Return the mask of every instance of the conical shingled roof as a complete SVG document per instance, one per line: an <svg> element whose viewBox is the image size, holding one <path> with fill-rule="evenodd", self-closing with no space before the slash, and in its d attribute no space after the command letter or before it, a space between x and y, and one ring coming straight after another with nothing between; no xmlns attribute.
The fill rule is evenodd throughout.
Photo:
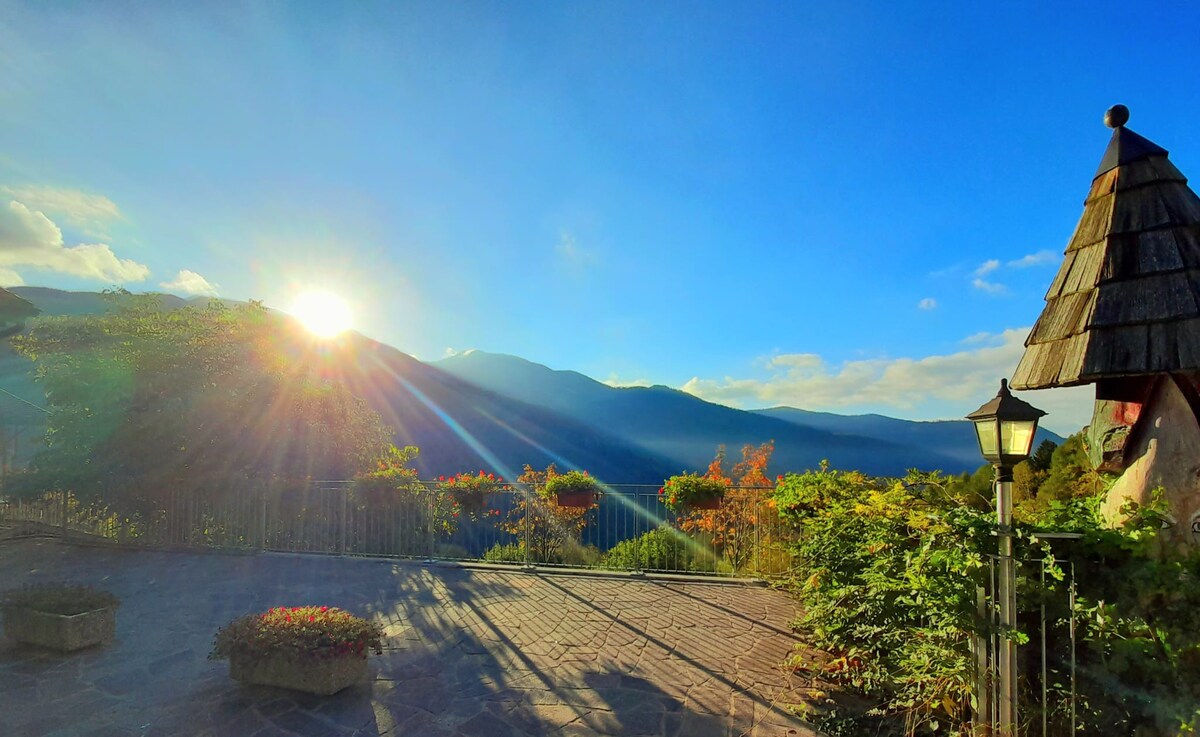
<svg viewBox="0 0 1200 737"><path fill-rule="evenodd" d="M1035 389L1091 383L1103 378L1200 370L1200 198L1188 187L1186 178L1169 162L1166 150L1124 127L1129 111L1117 105L1105 117L1115 131L1087 198L1082 216L1066 249L1064 261L1045 298L1047 303L1026 342L1026 349L1011 382L1014 389Z"/></svg>
<svg viewBox="0 0 1200 737"><path fill-rule="evenodd" d="M0 324L7 322L21 321L39 314L40 310L27 300L5 289L0 288Z"/></svg>

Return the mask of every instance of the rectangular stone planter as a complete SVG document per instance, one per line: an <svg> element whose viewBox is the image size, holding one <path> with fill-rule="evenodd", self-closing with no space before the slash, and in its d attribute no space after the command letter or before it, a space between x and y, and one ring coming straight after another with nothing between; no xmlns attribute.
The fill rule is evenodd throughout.
<svg viewBox="0 0 1200 737"><path fill-rule="evenodd" d="M266 656L236 656L230 658L230 677L248 684L279 687L321 695L332 695L363 679L367 671L367 655L347 654L329 658L301 657L284 655Z"/></svg>
<svg viewBox="0 0 1200 737"><path fill-rule="evenodd" d="M62 651L72 651L111 642L115 633L115 609L108 608L72 615L53 614L20 607L5 607L4 612L4 629L8 636L16 641Z"/></svg>

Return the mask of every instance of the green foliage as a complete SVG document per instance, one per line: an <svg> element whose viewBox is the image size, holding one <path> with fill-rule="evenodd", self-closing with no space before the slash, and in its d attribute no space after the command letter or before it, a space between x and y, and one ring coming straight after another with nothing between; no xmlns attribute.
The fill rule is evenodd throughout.
<svg viewBox="0 0 1200 737"><path fill-rule="evenodd" d="M1053 455L1058 446L1052 440L1043 440L1034 451L1029 460L1032 470L1046 472L1050 471Z"/></svg>
<svg viewBox="0 0 1200 737"><path fill-rule="evenodd" d="M217 495L265 478L345 478L368 466L386 444L390 434L376 414L343 387L322 377L301 351L287 324L257 303L232 307L215 300L206 307L164 308L157 297L113 293L111 314L41 319L29 333L13 339L15 350L33 360L50 410L44 447L36 456L23 486L35 493L56 488L108 498L154 498L169 490L191 494Z"/></svg>
<svg viewBox="0 0 1200 737"><path fill-rule="evenodd" d="M585 471L572 470L565 473L550 475L546 480L543 488L546 495L553 496L562 493L593 493L598 494L603 491L602 485Z"/></svg>
<svg viewBox="0 0 1200 737"><path fill-rule="evenodd" d="M382 655L383 630L378 624L355 616L343 610L324 606L275 607L262 614L249 614L237 619L218 631L209 658L214 660L235 657L257 657L275 655L297 655L325 658L351 654L363 656L368 648Z"/></svg>
<svg viewBox="0 0 1200 737"><path fill-rule="evenodd" d="M483 560L491 562L501 562L505 563L524 562L525 556L523 548L517 544L502 544L498 543L491 548L485 551L483 555Z"/></svg>
<svg viewBox="0 0 1200 737"><path fill-rule="evenodd" d="M629 570L665 570L710 571L715 570L715 560L711 552L698 550L699 546L684 534L668 526L662 526L635 538L621 541L606 552L600 562L601 567Z"/></svg>
<svg viewBox="0 0 1200 737"><path fill-rule="evenodd" d="M1069 677L1069 587L1074 580L1078 634L1078 717L1085 733L1124 734L1175 734L1200 717L1200 552L1166 557L1159 536L1165 511L1157 505L1126 509L1131 521L1121 529L1107 529L1100 515L1101 495L1047 501L1036 517L1015 526L1018 557L1026 559L1018 584L1018 632L997 633L976 616L975 587L985 585L991 570L987 560L996 550L993 513L963 505L951 488L961 493L972 477L948 482L938 475L912 473L903 481L875 478L825 469L787 476L778 483L774 498L781 515L802 527L796 544L797 588L806 610L797 624L814 645L832 652L833 660L797 665L882 698L885 712L902 718L909 733L966 731L972 700L972 635L1009 636L1024 644L1040 632L1041 607L1046 606L1050 701L1061 704ZM1040 721L1040 669L1029 663L1022 670L1023 714ZM1078 540L1034 541L1037 530L1079 533ZM1064 707L1046 714L1053 730L1063 730L1069 719ZM1074 456L1068 450L1052 468L1065 478Z"/></svg>
<svg viewBox="0 0 1200 737"><path fill-rule="evenodd" d="M117 607L121 601L109 592L85 586L65 584L42 584L8 591L0 595L0 606L28 609L46 613L69 616L102 609Z"/></svg>
<svg viewBox="0 0 1200 737"><path fill-rule="evenodd" d="M725 493L729 485L726 480L704 476L693 473L687 473L673 476L665 481L659 493L665 506L674 511L684 510L693 504L721 498Z"/></svg>
<svg viewBox="0 0 1200 737"><path fill-rule="evenodd" d="M797 624L817 645L838 656L825 664L801 663L819 674L887 698L890 709L907 714L912 728L937 721L948 723L962 722L970 709L972 663L968 637L974 626L974 586L984 564L983 547L992 540L990 522L983 513L926 491L942 483L939 477L911 478L907 483L826 469L786 476L777 483L774 499L783 518L803 527L796 547L799 591L806 611Z"/></svg>

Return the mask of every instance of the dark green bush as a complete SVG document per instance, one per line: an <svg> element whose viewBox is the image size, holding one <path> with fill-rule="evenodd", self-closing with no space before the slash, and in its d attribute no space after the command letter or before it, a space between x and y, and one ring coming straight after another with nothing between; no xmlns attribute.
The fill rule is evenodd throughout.
<svg viewBox="0 0 1200 737"><path fill-rule="evenodd" d="M662 526L633 539L622 541L606 552L600 563L601 567L631 570L660 570L713 571L713 555L698 555L694 548L695 544L684 534L670 527Z"/></svg>

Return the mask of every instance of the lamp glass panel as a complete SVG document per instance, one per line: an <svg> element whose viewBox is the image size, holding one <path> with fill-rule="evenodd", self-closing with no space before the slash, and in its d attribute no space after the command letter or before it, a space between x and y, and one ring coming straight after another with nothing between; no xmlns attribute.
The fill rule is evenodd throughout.
<svg viewBox="0 0 1200 737"><path fill-rule="evenodd" d="M997 424L994 418L979 420L974 423L982 455L986 458L990 459L998 457L1000 453L998 442Z"/></svg>
<svg viewBox="0 0 1200 737"><path fill-rule="evenodd" d="M1001 447L1004 455L1011 456L1028 457L1030 453L1037 422L1033 421L1002 421L1001 426Z"/></svg>

